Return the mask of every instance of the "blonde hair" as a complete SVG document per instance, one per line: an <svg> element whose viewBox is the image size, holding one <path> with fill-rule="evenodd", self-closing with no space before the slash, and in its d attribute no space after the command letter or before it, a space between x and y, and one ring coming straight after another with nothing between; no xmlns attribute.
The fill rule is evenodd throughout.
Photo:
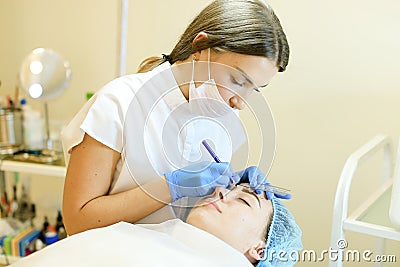
<svg viewBox="0 0 400 267"><path fill-rule="evenodd" d="M185 60L194 53L206 49L211 48L216 51L226 51L248 55L263 56L275 61L280 72L285 71L289 58L289 46L286 37L279 20L270 6L261 0L215 0L202 10L189 25L170 54L162 57L152 57L145 60L139 66L138 72L146 72L167 61L171 64L177 61L181 61ZM207 33L207 38L203 38L193 43L194 38L201 32Z"/></svg>

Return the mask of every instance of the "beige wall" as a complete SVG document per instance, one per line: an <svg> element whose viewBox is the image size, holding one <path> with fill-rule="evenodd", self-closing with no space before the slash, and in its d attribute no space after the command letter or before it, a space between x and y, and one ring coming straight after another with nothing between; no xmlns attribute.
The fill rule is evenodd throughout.
<svg viewBox="0 0 400 267"><path fill-rule="evenodd" d="M280 17L285 28L292 48L292 56L288 71L276 79L266 94L275 116L277 128L277 156L269 179L278 179L293 188L295 199L288 204L293 208L304 231L305 248L328 248L334 196L338 179L346 159L349 154L376 134L381 132L390 135L396 144L400 131L400 127L396 118L400 111L400 84L398 80L400 53L400 18L397 14L400 10L400 3L396 1L269 1ZM378 171L359 174L351 192L353 196L352 207L366 197L375 188L377 177L372 177L371 173L379 175ZM369 240L359 235L353 235L348 244L356 248L374 247ZM400 250L397 245L397 256Z"/></svg>
<svg viewBox="0 0 400 267"><path fill-rule="evenodd" d="M275 117L277 130L277 148L276 159L270 174L271 182L293 189L294 199L286 204L293 210L304 232L304 244L307 249L328 250L335 189L343 166L350 153L378 133L387 133L397 144L397 138L400 134L400 125L397 118L400 113L399 67L400 49L400 2L392 0L383 1L361 0L317 1L308 0L300 1L270 0L286 31L291 47L291 59L287 72L278 75L268 89L264 91ZM95 91L103 84L117 75L118 49L119 1L104 1L0 0L0 7L0 79L3 83L1 94L11 92L15 84L19 65L25 55L32 49L38 46L51 47L64 55L71 63L73 74L71 85L61 98L50 102L51 119L67 122L83 103L86 91ZM209 1L149 0L140 2L129 1L129 28L127 62L127 72L134 72L140 61L146 57L169 52L187 23ZM367 170L358 179L351 192L356 203L376 186L371 174L376 172ZM357 248L368 247L373 250L373 239L357 235L351 235L350 244ZM389 246L389 251L400 251L398 245ZM326 261L315 265L326 266ZM309 262L298 266L310 266Z"/></svg>
<svg viewBox="0 0 400 267"><path fill-rule="evenodd" d="M49 101L49 108L51 112L51 119L68 121L84 102L86 91L94 91L116 75L119 20L118 18L119 10L118 1L83 1L19 0L15 1L3 0L0 3L0 28L3 33L0 52L0 76L3 83L1 90L9 91L14 89L19 66L26 55L33 49L37 47L50 47L57 51L70 61L73 74L70 86L60 98ZM37 108L42 108L35 101L29 102Z"/></svg>

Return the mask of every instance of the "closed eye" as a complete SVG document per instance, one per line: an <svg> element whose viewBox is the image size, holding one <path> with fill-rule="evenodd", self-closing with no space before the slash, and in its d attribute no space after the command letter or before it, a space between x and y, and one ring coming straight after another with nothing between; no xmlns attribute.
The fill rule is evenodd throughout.
<svg viewBox="0 0 400 267"><path fill-rule="evenodd" d="M236 80L232 75L231 77L231 82L234 84L238 85L242 87L244 84L245 83L241 83Z"/></svg>
<svg viewBox="0 0 400 267"><path fill-rule="evenodd" d="M238 199L247 205L247 206L251 207L251 206L245 199L241 198Z"/></svg>

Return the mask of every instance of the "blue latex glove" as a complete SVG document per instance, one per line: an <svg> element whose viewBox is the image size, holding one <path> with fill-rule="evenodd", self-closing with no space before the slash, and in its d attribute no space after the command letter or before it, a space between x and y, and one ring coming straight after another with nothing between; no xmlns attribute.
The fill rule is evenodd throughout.
<svg viewBox="0 0 400 267"><path fill-rule="evenodd" d="M172 200L173 201L183 197L199 197L208 195L212 193L216 187L221 186L226 188L230 185L232 180L238 181L239 179L231 167L229 163L225 162L220 163L212 162L202 162L188 166L187 167L170 172L164 174L168 183Z"/></svg>
<svg viewBox="0 0 400 267"><path fill-rule="evenodd" d="M269 185L271 184L267 181L266 177L260 169L255 166L251 166L240 172L237 172L237 174L240 178L239 184L242 183L249 183L251 188L254 189L257 194L261 194L262 192L263 191L256 189L261 185ZM266 192L267 199L271 200L273 196L283 199L291 199L291 194L281 195L267 191Z"/></svg>

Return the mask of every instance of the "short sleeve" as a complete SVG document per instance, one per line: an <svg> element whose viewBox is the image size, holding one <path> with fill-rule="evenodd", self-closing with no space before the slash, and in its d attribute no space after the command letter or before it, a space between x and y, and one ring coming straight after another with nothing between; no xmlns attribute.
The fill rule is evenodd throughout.
<svg viewBox="0 0 400 267"><path fill-rule="evenodd" d="M80 127L81 130L89 135L93 138L116 151L121 152L122 148L123 128L124 112L118 97L112 94L106 93L99 95L89 110L86 117Z"/></svg>
<svg viewBox="0 0 400 267"><path fill-rule="evenodd" d="M69 159L69 154L72 148L82 142L85 133L105 145L116 151L121 153L123 144L123 128L125 116L134 94L129 84L121 79L117 79L109 83L95 94L81 109L62 132L62 139L64 152L67 163Z"/></svg>

